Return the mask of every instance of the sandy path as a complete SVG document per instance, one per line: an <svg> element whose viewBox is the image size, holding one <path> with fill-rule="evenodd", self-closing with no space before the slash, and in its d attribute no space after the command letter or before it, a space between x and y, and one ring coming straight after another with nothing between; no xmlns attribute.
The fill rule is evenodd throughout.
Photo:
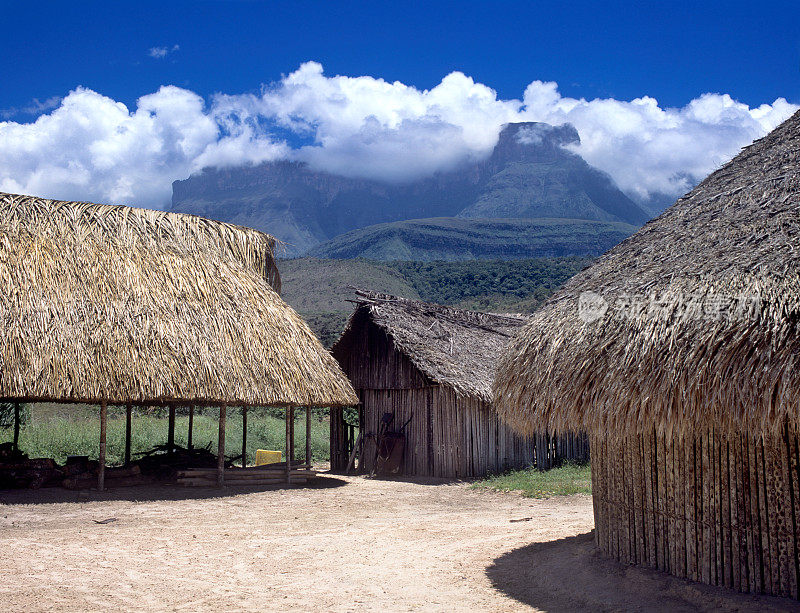
<svg viewBox="0 0 800 613"><path fill-rule="evenodd" d="M784 600L742 596L669 578L656 572L620 567L594 554L590 536L583 536L592 529L591 499L586 495L535 501L514 495L474 491L462 484L425 484L350 478L320 479L331 487L277 489L246 493L230 491L224 495L160 488L111 492L101 502L58 491L1 493L0 522L0 605L8 611L257 611L277 609L332 610L628 610L677 609L740 610L789 609L794 603ZM118 520L102 526L93 522L110 516ZM177 500L146 500L168 496Z"/></svg>

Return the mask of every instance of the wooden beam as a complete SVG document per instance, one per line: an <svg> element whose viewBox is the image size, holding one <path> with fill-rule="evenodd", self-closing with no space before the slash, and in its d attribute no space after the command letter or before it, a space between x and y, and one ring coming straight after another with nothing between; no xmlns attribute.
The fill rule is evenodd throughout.
<svg viewBox="0 0 800 613"><path fill-rule="evenodd" d="M189 406L188 435L187 447L189 450L193 449L193 429L194 411L195 407L193 404Z"/></svg>
<svg viewBox="0 0 800 613"><path fill-rule="evenodd" d="M126 466L130 464L131 458L131 450L132 428L132 405L128 404L126 407L126 423L125 446L125 459L124 463Z"/></svg>
<svg viewBox="0 0 800 613"><path fill-rule="evenodd" d="M305 461L309 468L311 467L311 440L310 436L311 424L311 407L306 407L305 410L306 423L305 440Z"/></svg>
<svg viewBox="0 0 800 613"><path fill-rule="evenodd" d="M290 437L291 441L290 452L290 460L295 460L295 410L293 406L290 410Z"/></svg>
<svg viewBox="0 0 800 613"><path fill-rule="evenodd" d="M219 428L218 443L217 466L217 484L220 488L224 487L225 454L225 433L226 411L226 405L222 404L219 409Z"/></svg>
<svg viewBox="0 0 800 613"><path fill-rule="evenodd" d="M101 402L100 415L100 433L99 456L98 488L99 492L104 490L106 451L106 438L107 416L107 405L105 401Z"/></svg>
<svg viewBox="0 0 800 613"><path fill-rule="evenodd" d="M17 452L19 448L20 420L20 403L15 401L14 406L14 425L13 446L14 452Z"/></svg>
<svg viewBox="0 0 800 613"><path fill-rule="evenodd" d="M338 415L341 409L331 408L330 413L329 442L331 466L332 471L336 471L340 469L341 455L339 444L341 437L339 431L341 428Z"/></svg>
<svg viewBox="0 0 800 613"><path fill-rule="evenodd" d="M291 439L290 426L291 408L287 407L285 413L285 444L286 458L285 456L286 464L286 480L287 484L291 483L291 459L290 450L292 443Z"/></svg>
<svg viewBox="0 0 800 613"><path fill-rule="evenodd" d="M175 426L176 410L175 405L170 405L169 408L168 434L167 447L170 454L174 453L175 447Z"/></svg>
<svg viewBox="0 0 800 613"><path fill-rule="evenodd" d="M245 468L247 464L247 407L243 405L242 410L242 467Z"/></svg>
<svg viewBox="0 0 800 613"><path fill-rule="evenodd" d="M346 468L345 469L345 474L350 474L351 470L355 470L355 463L362 441L362 432L360 429L356 439L353 445Z"/></svg>

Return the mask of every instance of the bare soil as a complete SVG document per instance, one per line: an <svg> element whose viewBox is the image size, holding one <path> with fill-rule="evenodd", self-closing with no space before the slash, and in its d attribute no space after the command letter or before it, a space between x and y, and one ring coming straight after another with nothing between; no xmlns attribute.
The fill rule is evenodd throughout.
<svg viewBox="0 0 800 613"><path fill-rule="evenodd" d="M225 491L155 487L78 494L57 490L0 492L0 606L7 611L204 611L325 610L336 611L489 610L493 611L658 610L721 610L740 611L797 610L794 601L736 594L727 590L694 584L649 570L619 566L594 551L591 497L584 495L535 500L509 494L472 490L466 484L377 480L357 477L322 477L316 486L245 490L230 488Z"/></svg>

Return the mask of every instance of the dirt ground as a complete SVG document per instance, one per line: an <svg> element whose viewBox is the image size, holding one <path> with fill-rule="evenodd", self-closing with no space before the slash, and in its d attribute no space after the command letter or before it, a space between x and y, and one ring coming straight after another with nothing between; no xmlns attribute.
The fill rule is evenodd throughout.
<svg viewBox="0 0 800 613"><path fill-rule="evenodd" d="M389 481L352 477L322 477L316 486L249 490L231 488L225 491L158 487L121 489L101 494L49 490L0 493L0 607L6 611L218 611L311 610L350 611L381 610L593 611L710 610L750 611L797 610L793 601L741 595L610 562L593 551L591 498L584 495L532 501L516 495L472 490L465 484Z"/></svg>

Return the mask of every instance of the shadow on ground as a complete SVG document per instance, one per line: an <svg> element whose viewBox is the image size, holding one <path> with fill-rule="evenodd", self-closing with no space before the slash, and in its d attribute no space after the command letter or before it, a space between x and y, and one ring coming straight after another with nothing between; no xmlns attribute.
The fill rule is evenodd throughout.
<svg viewBox="0 0 800 613"><path fill-rule="evenodd" d="M435 477L396 475L373 475L362 473L353 473L348 476L380 481L407 483L422 485L449 485L463 483L471 483L475 481L474 479ZM344 476L348 475L339 471L335 472L329 470L327 474Z"/></svg>
<svg viewBox="0 0 800 613"><path fill-rule="evenodd" d="M36 490L0 490L0 504L44 504L79 503L97 501L135 501L139 502L152 501L213 499L264 491L320 489L335 488L347 485L345 480L328 476L319 476L307 484L299 485L280 484L261 486L247 486L229 485L222 489L214 487L189 487L170 484L153 484L129 487L110 488L102 492L91 490L72 491L61 488L44 488Z"/></svg>
<svg viewBox="0 0 800 613"><path fill-rule="evenodd" d="M727 589L690 582L650 569L622 565L601 555L595 546L593 532L554 541L537 543L513 550L496 559L485 571L495 589L518 601L547 612L600 611L735 611L741 612L772 611L800 611L800 603L789 599L741 594Z"/></svg>

